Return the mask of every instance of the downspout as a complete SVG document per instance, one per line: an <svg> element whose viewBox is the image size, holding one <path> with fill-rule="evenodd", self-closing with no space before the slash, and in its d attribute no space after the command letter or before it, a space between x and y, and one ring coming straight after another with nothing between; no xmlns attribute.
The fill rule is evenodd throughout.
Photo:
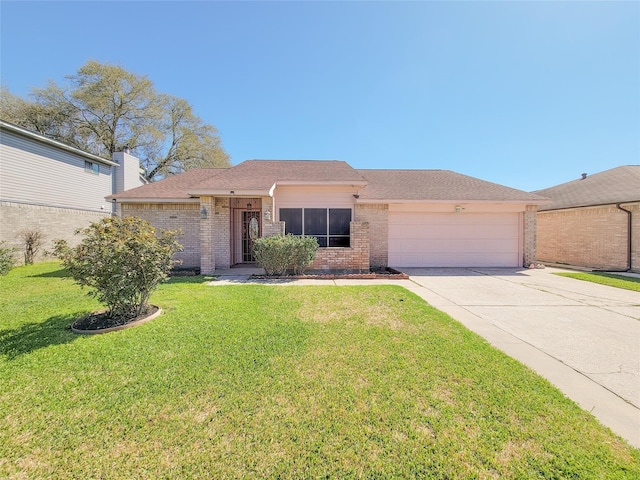
<svg viewBox="0 0 640 480"><path fill-rule="evenodd" d="M627 240L628 244L627 253L627 270L624 271L630 271L632 268L632 211L626 209L622 207L620 203L617 203L616 206L618 209L627 213L627 230L628 236Z"/></svg>

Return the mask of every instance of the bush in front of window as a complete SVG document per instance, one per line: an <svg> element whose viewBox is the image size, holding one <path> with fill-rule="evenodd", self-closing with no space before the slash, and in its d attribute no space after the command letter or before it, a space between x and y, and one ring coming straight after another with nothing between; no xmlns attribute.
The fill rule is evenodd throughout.
<svg viewBox="0 0 640 480"><path fill-rule="evenodd" d="M277 236L265 237L256 239L253 244L253 252L257 265L264 269L267 276L279 276L291 271L295 274L301 274L313 261L318 247L318 243L315 237L307 237L288 235L275 235Z"/></svg>
<svg viewBox="0 0 640 480"><path fill-rule="evenodd" d="M319 247L318 240L314 237L298 236L288 235L292 238L291 267L295 275L302 274L312 263L315 257L316 252Z"/></svg>

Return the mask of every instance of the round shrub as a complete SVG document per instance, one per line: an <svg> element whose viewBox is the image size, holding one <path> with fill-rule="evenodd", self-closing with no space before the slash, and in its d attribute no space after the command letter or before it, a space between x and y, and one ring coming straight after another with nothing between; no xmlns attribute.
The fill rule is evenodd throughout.
<svg viewBox="0 0 640 480"><path fill-rule="evenodd" d="M157 235L155 230L148 222L136 217L109 217L76 232L85 236L78 246L71 249L63 239L55 243L55 255L62 260L63 266L68 269L73 279L82 287L88 287L92 289L88 294L107 306L110 316L121 316L131 318L138 316L147 308L150 295L160 283L166 279L172 267L178 262L173 260L174 254L183 248L175 239L177 231L164 231Z"/></svg>

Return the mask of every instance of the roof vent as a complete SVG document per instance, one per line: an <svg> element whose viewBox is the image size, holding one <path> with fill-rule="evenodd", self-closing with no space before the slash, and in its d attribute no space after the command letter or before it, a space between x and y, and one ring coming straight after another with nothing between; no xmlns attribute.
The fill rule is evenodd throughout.
<svg viewBox="0 0 640 480"><path fill-rule="evenodd" d="M583 180L587 178L587 173L582 173L581 175L581 179Z"/></svg>

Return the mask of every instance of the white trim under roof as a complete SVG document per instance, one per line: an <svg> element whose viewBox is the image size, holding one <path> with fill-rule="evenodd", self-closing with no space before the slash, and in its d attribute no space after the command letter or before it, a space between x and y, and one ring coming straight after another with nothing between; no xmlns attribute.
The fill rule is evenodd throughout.
<svg viewBox="0 0 640 480"><path fill-rule="evenodd" d="M211 189L207 190L187 190L186 194L193 196L205 196L228 197L248 197L265 196L269 196L269 190L260 189L258 190L251 190L229 189L220 190L218 189Z"/></svg>
<svg viewBox="0 0 640 480"><path fill-rule="evenodd" d="M23 128L4 121L0 119L0 128L5 129L12 132L44 143L70 152L100 163L111 166L119 166L119 164L115 162L81 150L77 148L52 139L43 135Z"/></svg>
<svg viewBox="0 0 640 480"><path fill-rule="evenodd" d="M286 186L342 186L363 187L367 186L369 182L367 181L352 180L334 181L324 181L316 180L312 181L296 180L291 180L289 181L276 181L274 187L281 186L279 185Z"/></svg>
<svg viewBox="0 0 640 480"><path fill-rule="evenodd" d="M513 204L536 205L542 205L551 203L551 200L496 200L450 199L444 200L422 199L364 199L360 198L356 200L356 204Z"/></svg>
<svg viewBox="0 0 640 480"><path fill-rule="evenodd" d="M156 197L140 198L135 198L121 197L117 196L109 196L105 197L105 200L110 203L173 203L188 203L199 204L200 201L199 198L160 198ZM114 202L113 200L117 200Z"/></svg>

